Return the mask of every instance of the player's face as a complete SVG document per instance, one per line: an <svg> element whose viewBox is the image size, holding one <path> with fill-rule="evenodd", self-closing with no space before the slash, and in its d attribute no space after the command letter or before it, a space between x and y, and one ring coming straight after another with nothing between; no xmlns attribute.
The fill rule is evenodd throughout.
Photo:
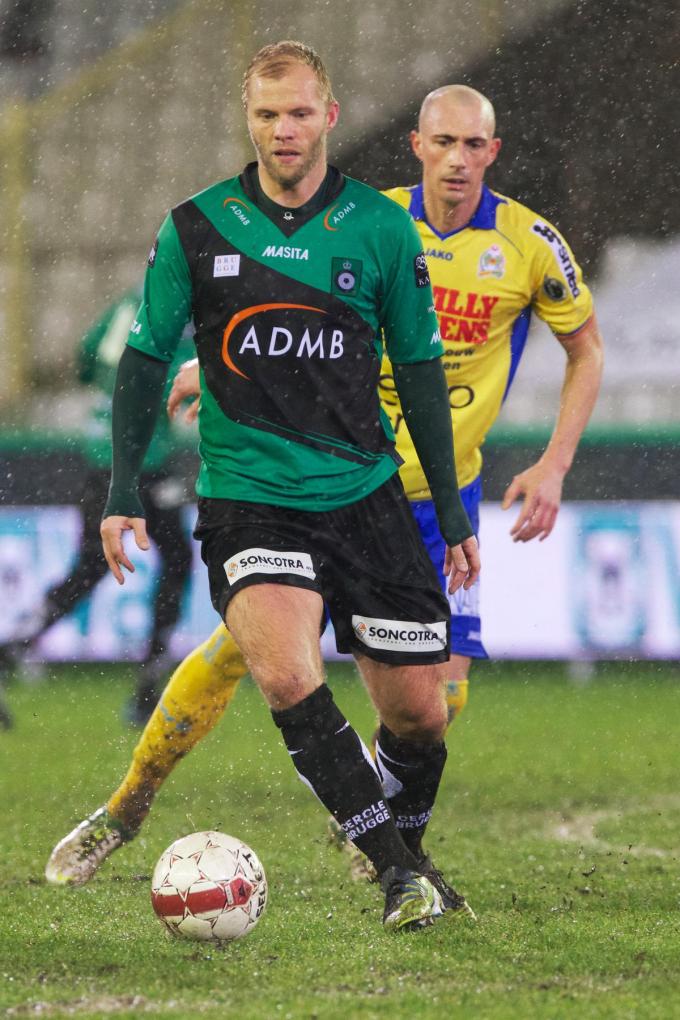
<svg viewBox="0 0 680 1020"><path fill-rule="evenodd" d="M278 79L254 76L249 81L246 113L249 132L260 163L272 179L283 189L293 189L326 158L326 136L338 120L338 103L327 104L320 94L319 85L312 68L300 63L292 63L284 76Z"/></svg>
<svg viewBox="0 0 680 1020"><path fill-rule="evenodd" d="M412 149L423 165L423 177L426 193L451 206L478 199L486 169L495 160L501 145L500 139L492 137L492 124L482 105L475 103L462 103L450 97L444 96L429 104L422 118L419 131L411 132Z"/></svg>

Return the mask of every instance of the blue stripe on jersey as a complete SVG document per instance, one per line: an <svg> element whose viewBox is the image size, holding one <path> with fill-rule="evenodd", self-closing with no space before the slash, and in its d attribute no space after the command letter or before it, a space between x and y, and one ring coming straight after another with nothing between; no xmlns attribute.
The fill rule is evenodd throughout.
<svg viewBox="0 0 680 1020"><path fill-rule="evenodd" d="M510 389L522 355L525 347L531 316L531 306L529 305L519 314L513 325L511 333L510 342L511 353L508 379L502 400L504 402Z"/></svg>

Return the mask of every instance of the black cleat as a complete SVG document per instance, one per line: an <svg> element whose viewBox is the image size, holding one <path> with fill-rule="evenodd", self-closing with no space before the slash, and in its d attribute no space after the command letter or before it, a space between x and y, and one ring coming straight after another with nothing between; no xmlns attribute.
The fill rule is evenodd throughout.
<svg viewBox="0 0 680 1020"><path fill-rule="evenodd" d="M440 896L443 912L476 921L477 917L463 895L459 893L445 881L441 873L434 865L430 857L425 854L418 862L419 870L437 891Z"/></svg>
<svg viewBox="0 0 680 1020"><path fill-rule="evenodd" d="M443 907L440 894L427 878L413 871L393 866L387 869L381 877L380 883L385 895L385 906L383 918L383 924L386 929L392 931L402 931L417 930L431 925L435 918L442 915Z"/></svg>

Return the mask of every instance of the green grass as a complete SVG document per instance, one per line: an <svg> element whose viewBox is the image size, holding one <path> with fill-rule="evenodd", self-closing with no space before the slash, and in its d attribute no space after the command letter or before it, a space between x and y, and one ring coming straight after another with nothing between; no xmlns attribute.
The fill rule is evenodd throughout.
<svg viewBox="0 0 680 1020"><path fill-rule="evenodd" d="M13 686L8 694L17 718L15 730L0 734L0 1007L6 1016L222 1018L319 1018L472 1018L476 1020L680 1018L680 793L678 782L680 684L673 668L627 664L602 666L589 686L573 685L560 666L483 666L475 669L470 705L450 734L448 767L427 843L437 862L469 899L481 919L476 926L439 924L424 933L396 936L382 932L379 890L350 882L343 858L324 843L324 812L296 778L260 697L250 683L244 684L223 723L169 779L140 837L111 858L91 884L77 891L47 888L41 876L50 848L73 824L104 801L124 771L136 737L118 722L128 682L122 669L60 669L41 687ZM166 938L150 908L148 877L159 854L175 837L203 827L221 829L251 842L267 868L270 906L252 935L223 949ZM372 714L363 690L346 666L338 666L330 674L337 701L365 736L371 731Z"/></svg>

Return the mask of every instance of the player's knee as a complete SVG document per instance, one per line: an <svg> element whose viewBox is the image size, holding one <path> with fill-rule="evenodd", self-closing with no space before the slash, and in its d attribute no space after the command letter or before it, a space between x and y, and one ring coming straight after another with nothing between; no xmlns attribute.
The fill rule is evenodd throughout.
<svg viewBox="0 0 680 1020"><path fill-rule="evenodd" d="M271 671L266 668L251 667L250 671L269 705L274 710L281 710L291 708L301 702L315 691L322 684L322 678L306 670Z"/></svg>
<svg viewBox="0 0 680 1020"><path fill-rule="evenodd" d="M402 739L425 743L436 743L442 740L446 729L448 720L446 703L443 698L433 698L427 702L402 708L387 724L389 729Z"/></svg>
<svg viewBox="0 0 680 1020"><path fill-rule="evenodd" d="M467 703L469 682L467 678L463 678L456 680L450 680L447 685L446 693L447 713L447 724L449 725L460 716Z"/></svg>

